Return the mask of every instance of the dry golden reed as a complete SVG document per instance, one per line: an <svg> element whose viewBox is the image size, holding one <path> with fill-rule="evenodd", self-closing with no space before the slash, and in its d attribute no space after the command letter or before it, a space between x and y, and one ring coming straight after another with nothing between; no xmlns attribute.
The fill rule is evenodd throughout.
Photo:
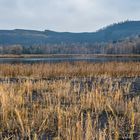
<svg viewBox="0 0 140 140"><path fill-rule="evenodd" d="M72 64L68 63L61 63L56 64L36 64L32 65L28 64L18 64L14 65L8 64L0 64L0 73L1 77L0 84L0 140L8 139L15 140L21 139L38 140L50 139L55 140L111 140L128 139L137 140L140 136L140 97L136 92L132 93L130 89L132 84L133 83L121 84L118 79L122 79L125 75L135 79L140 73L139 71L140 65L139 63L107 63L103 64L81 63L76 63ZM97 81L93 78L94 76L97 77ZM19 80L11 79L14 77ZM63 78L59 76L65 76Z"/></svg>
<svg viewBox="0 0 140 140"><path fill-rule="evenodd" d="M94 63L80 62L76 62L74 63L60 63L48 64L50 63L40 64L0 64L0 77L40 77L38 78L47 77L58 77L63 76L61 77L68 76L66 77L79 76L101 76L103 75L121 77L125 76L129 77L134 76L140 76L140 62L127 62L125 63L121 62L117 62L99 63Z"/></svg>

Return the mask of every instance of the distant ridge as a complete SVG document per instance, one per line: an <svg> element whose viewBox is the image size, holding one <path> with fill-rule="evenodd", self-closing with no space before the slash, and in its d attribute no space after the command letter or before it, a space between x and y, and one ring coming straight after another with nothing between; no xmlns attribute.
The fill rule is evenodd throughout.
<svg viewBox="0 0 140 140"><path fill-rule="evenodd" d="M140 35L140 21L124 21L126 22L122 22L115 24L110 25L104 28L97 31L98 32L85 33L87 32L81 33L61 32L57 32L49 30L42 31L28 30L19 29L11 30L0 30L0 45L10 45L14 44L29 45L44 45L49 43L53 44L68 43L90 43L111 42L125 39L126 38L134 37Z"/></svg>

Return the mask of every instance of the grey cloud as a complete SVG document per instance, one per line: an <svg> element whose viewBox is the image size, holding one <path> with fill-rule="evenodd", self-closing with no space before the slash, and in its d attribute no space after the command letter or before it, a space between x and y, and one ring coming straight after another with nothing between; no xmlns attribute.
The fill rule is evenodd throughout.
<svg viewBox="0 0 140 140"><path fill-rule="evenodd" d="M29 29L34 29L41 30L50 29L60 31L72 31L76 32L83 31L94 31L102 27L111 23L120 21L128 19L139 20L140 18L140 1L138 0L82 0L0 0L0 28L3 29L24 28Z"/></svg>

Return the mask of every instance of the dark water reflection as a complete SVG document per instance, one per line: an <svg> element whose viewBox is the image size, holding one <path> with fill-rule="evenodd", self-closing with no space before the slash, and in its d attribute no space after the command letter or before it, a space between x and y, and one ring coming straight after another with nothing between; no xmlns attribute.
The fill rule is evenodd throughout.
<svg viewBox="0 0 140 140"><path fill-rule="evenodd" d="M121 62L140 62L140 57L92 57L90 58L86 57L88 58L84 57L86 58L74 57L70 58L64 57L58 58L60 57L56 58L56 57L54 58L0 58L0 63L9 63L13 64L20 63L30 63L28 64L33 63L51 63L66 62L75 62L80 61L95 62L95 63L98 62L110 62L114 61Z"/></svg>

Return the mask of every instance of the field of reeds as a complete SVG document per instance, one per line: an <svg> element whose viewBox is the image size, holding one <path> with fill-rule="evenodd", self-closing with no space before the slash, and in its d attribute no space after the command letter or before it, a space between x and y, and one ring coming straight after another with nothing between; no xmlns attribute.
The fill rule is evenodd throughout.
<svg viewBox="0 0 140 140"><path fill-rule="evenodd" d="M28 77L38 78L55 77L53 78L60 77L91 77L102 76L121 77L136 77L140 76L140 62L114 62L98 63L78 62L71 63L65 62L67 63L61 62L63 63L52 63L32 64L0 64L0 77Z"/></svg>
<svg viewBox="0 0 140 140"><path fill-rule="evenodd" d="M0 140L78 140L118 140L122 139L139 140L140 138L140 62L131 62L123 63L119 62L101 63L95 63L78 62L76 63L68 63L46 64L0 64Z"/></svg>

